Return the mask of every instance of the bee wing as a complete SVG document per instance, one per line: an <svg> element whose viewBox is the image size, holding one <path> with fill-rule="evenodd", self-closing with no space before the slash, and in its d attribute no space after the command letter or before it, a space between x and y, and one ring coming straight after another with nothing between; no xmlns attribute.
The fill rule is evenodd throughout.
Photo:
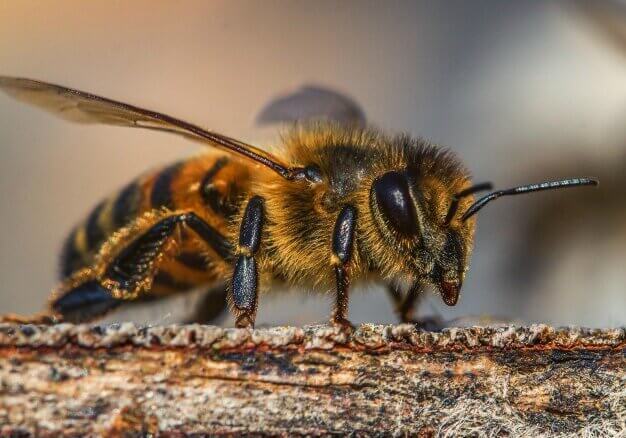
<svg viewBox="0 0 626 438"><path fill-rule="evenodd" d="M365 115L358 103L348 96L328 88L312 85L302 87L293 93L280 96L268 103L261 111L257 117L257 123L262 124L318 120L327 120L345 124L365 125L366 121Z"/></svg>
<svg viewBox="0 0 626 438"><path fill-rule="evenodd" d="M223 135L203 129L197 126L161 113L155 112L74 89L30 79L0 76L0 89L16 99L36 106L67 120L80 123L96 123L109 125L141 128L168 132L224 150L237 153L262 164L281 174L285 178L292 179L294 171L275 157L255 147Z"/></svg>

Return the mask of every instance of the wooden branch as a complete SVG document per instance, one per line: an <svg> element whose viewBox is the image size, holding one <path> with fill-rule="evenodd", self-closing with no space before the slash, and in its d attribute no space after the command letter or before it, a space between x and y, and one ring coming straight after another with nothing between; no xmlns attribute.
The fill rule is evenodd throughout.
<svg viewBox="0 0 626 438"><path fill-rule="evenodd" d="M212 435L324 435L328 434L454 436L476 435L495 436L626 436L626 330L555 329L547 326L447 329L440 333L423 332L409 325L391 326L362 325L351 337L331 327L275 328L249 331L196 325L141 328L127 323L119 325L95 326L61 324L54 326L0 324L0 436L128 436L156 434L161 436Z"/></svg>

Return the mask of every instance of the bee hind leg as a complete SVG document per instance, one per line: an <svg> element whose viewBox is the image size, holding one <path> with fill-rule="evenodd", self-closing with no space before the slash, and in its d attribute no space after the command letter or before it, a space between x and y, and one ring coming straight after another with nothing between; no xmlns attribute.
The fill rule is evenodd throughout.
<svg viewBox="0 0 626 438"><path fill-rule="evenodd" d="M74 274L65 282L61 286L54 294L50 302L50 307L52 314L57 315L58 320L76 323L87 322L103 316L116 308L122 304L123 300L112 297L110 291L103 287L96 279L91 269L85 269Z"/></svg>
<svg viewBox="0 0 626 438"><path fill-rule="evenodd" d="M114 297L133 301L138 295L149 290L157 272L162 259L181 235L177 232L182 227L190 229L221 257L225 259L229 258L231 254L230 244L221 234L193 212L170 212L165 214L140 235L125 246L113 258L104 257L111 260L106 266L99 267L102 273L99 280L107 289L111 290Z"/></svg>
<svg viewBox="0 0 626 438"><path fill-rule="evenodd" d="M92 268L79 272L66 281L57 292L53 293L51 308L64 319L85 321L101 316L126 301L135 300L149 292L161 261L180 234L176 232L182 227L186 227L193 231L222 257L227 258L231 255L230 244L218 232L193 212L161 212L152 213L124 232L115 244L103 246L98 257L100 261Z"/></svg>

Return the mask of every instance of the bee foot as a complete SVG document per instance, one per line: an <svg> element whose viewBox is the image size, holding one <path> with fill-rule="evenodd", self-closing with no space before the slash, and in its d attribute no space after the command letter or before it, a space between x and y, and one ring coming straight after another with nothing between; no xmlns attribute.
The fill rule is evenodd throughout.
<svg viewBox="0 0 626 438"><path fill-rule="evenodd" d="M445 322L441 318L437 317L425 317L427 318L415 319L411 319L404 322L415 325L416 328L427 331L436 332L443 330L446 326Z"/></svg>
<svg viewBox="0 0 626 438"><path fill-rule="evenodd" d="M253 319L250 315L244 314L243 314L238 317L237 317L235 325L238 328L254 329L254 323Z"/></svg>
<svg viewBox="0 0 626 438"><path fill-rule="evenodd" d="M333 326L337 327L343 332L348 335L352 335L356 329L356 328L348 319L344 318L334 318L332 321Z"/></svg>

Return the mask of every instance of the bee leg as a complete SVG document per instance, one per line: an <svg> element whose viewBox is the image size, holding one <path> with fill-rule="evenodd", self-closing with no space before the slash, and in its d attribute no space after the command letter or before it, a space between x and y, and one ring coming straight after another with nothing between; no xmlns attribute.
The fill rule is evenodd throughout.
<svg viewBox="0 0 626 438"><path fill-rule="evenodd" d="M106 244L99 255L101 262L95 266L78 272L65 281L53 295L50 306L53 312L70 321L84 321L93 319L103 315L127 300L135 300L144 292L149 291L160 261L168 249L168 244L178 237L178 227L185 226L192 230L222 257L230 257L230 245L208 224L193 212L152 213L153 217L137 231L132 231L118 243L115 249Z"/></svg>
<svg viewBox="0 0 626 438"><path fill-rule="evenodd" d="M134 299L139 293L149 289L152 280L158 269L158 264L168 249L169 244L180 236L177 232L182 226L191 230L211 248L224 258L230 257L231 252L230 245L207 223L193 212L177 212L167 214L152 225L142 234L121 250L106 267L101 278L104 286L111 290L116 298L129 299Z"/></svg>
<svg viewBox="0 0 626 438"><path fill-rule="evenodd" d="M53 294L53 298L50 303L50 308L54 314L59 315L59 320L75 323L87 322L96 319L105 315L116 308L123 303L123 301L112 297L109 291L100 284L96 279L91 269L88 268L77 272L73 275L62 285L60 289Z"/></svg>
<svg viewBox="0 0 626 438"><path fill-rule="evenodd" d="M241 223L237 255L230 290L230 300L236 319L236 326L242 328L250 328L254 326L257 308L259 283L257 263L255 256L259 249L264 219L264 199L258 196L254 196L247 203Z"/></svg>
<svg viewBox="0 0 626 438"><path fill-rule="evenodd" d="M353 326L347 318L348 310L348 298L349 286L348 267L352 257L354 240L354 236L356 225L356 209L352 206L348 205L343 207L335 223L332 239L332 251L331 262L334 268L336 280L336 296L335 307L332 316L332 322L349 330L353 330Z"/></svg>
<svg viewBox="0 0 626 438"><path fill-rule="evenodd" d="M397 284L388 284L387 289L394 306L394 310L401 322L406 323L413 322L414 320L415 307L417 306L420 297L424 287L419 282L415 282L409 289L406 294L403 294Z"/></svg>
<svg viewBox="0 0 626 438"><path fill-rule="evenodd" d="M440 331L444 325L440 318L434 317L419 319L415 318L415 309L423 295L424 287L420 282L415 282L409 289L404 297L397 285L391 284L388 285L388 291L394 305L394 309L399 318L402 323L409 323L414 324L420 328L431 331Z"/></svg>

